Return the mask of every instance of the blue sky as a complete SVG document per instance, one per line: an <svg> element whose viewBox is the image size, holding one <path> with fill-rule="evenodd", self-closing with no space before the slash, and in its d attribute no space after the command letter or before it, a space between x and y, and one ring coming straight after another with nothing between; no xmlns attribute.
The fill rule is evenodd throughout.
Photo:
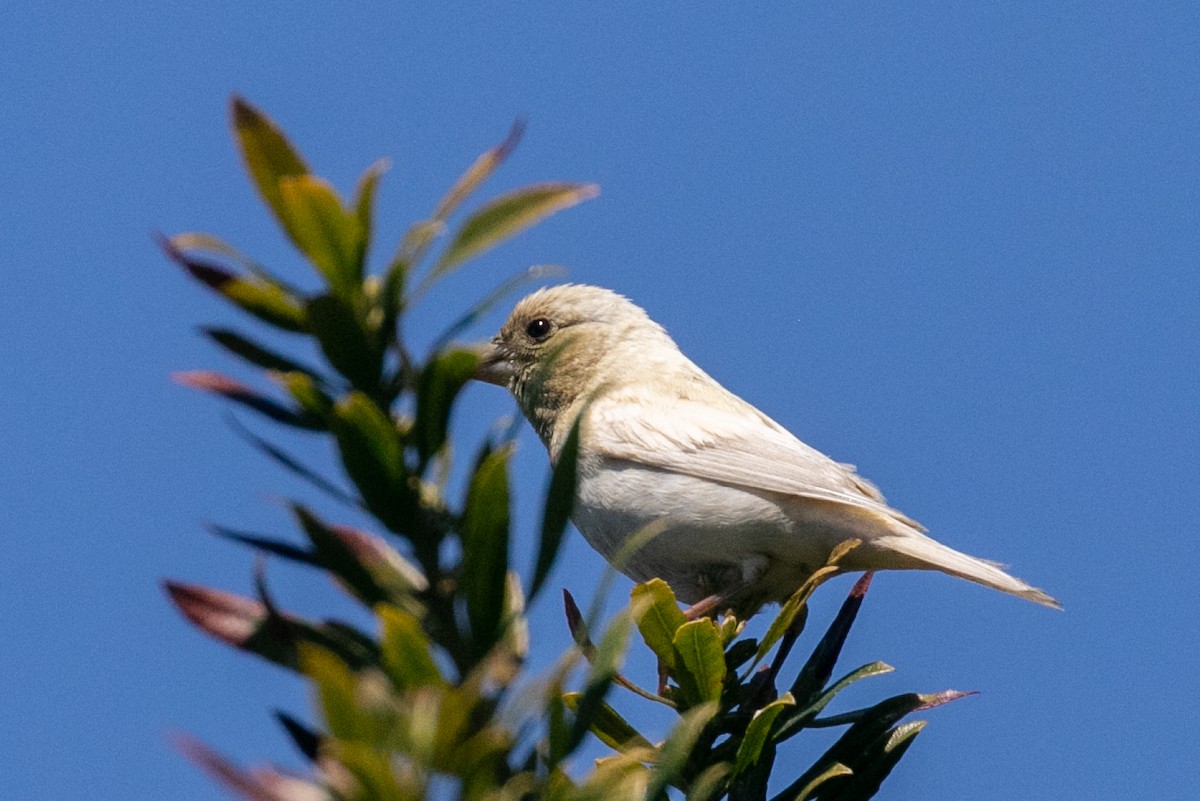
<svg viewBox="0 0 1200 801"><path fill-rule="evenodd" d="M304 493L230 433L218 404L169 383L172 370L234 367L196 334L197 325L237 319L163 260L150 233L211 230L298 280L302 267L242 175L224 117L230 93L240 92L280 121L316 169L345 190L377 156L394 160L380 196L380 256L471 160L523 116L528 134L490 191L548 178L598 181L603 195L488 255L428 298L426 325L529 263L561 262L576 280L612 286L648 309L703 368L819 449L856 464L901 508L959 549L1001 560L1066 603L1060 614L937 575L888 574L877 578L845 655L846 667L881 658L898 670L861 690L859 701L905 690L976 689L983 694L936 711L882 798L1195 797L1197 626L1200 363L1200 10L1192 3L775 4L769 9L710 4L491 4L451 11L442 4L118 3L64 9L36 2L8 7L0 34L0 262L1 266L0 635L0 798L24 799L216 798L222 793L168 747L168 732L188 730L243 761L297 763L268 711L307 712L308 699L296 680L202 638L172 613L158 586L166 575L247 592L252 557L203 533L205 519L283 533L288 525L276 497ZM544 453L526 428L518 461L520 552L526 554L546 473ZM274 567L271 579L283 603L314 615L341 603L317 577ZM553 581L586 598L604 563L574 536ZM497 389L471 388L461 413L463 445L513 406ZM551 592L535 611L537 646L553 654L569 640ZM844 579L818 594L815 621L827 617L849 585ZM472 334L489 335L500 313Z"/></svg>

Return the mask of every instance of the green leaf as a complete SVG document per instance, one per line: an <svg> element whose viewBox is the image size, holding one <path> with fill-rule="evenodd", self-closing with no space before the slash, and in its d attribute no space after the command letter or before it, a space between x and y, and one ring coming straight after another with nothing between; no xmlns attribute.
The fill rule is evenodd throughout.
<svg viewBox="0 0 1200 801"><path fill-rule="evenodd" d="M421 465L425 465L444 446L453 404L461 390L471 378L478 362L478 355L468 350L450 350L436 355L421 372L418 381L414 434Z"/></svg>
<svg viewBox="0 0 1200 801"><path fill-rule="evenodd" d="M183 247L176 244L180 237L169 239L161 238L159 242L167 256L185 269L194 278L253 316L272 326L286 331L299 333L307 331L304 310L298 297L279 285L251 276L239 276L219 265L188 255Z"/></svg>
<svg viewBox="0 0 1200 801"><path fill-rule="evenodd" d="M365 274L368 253L372 241L375 203L379 182L382 175L391 165L386 159L381 159L366 170L360 178L354 194L354 212L357 225L356 229L358 235L355 244L353 261L354 273L360 277Z"/></svg>
<svg viewBox="0 0 1200 801"><path fill-rule="evenodd" d="M251 315L277 328L290 332L303 333L307 331L305 312L297 298L275 285L250 277L235 277L223 284L218 291L225 297Z"/></svg>
<svg viewBox="0 0 1200 801"><path fill-rule="evenodd" d="M707 724L717 712L719 706L715 701L700 705L682 714L680 719L661 746L658 759L644 797L648 799L657 798L669 785L682 786L682 771Z"/></svg>
<svg viewBox="0 0 1200 801"><path fill-rule="evenodd" d="M397 323L404 301L404 295L409 269L407 262L393 261L385 271L377 291L376 302L379 311L380 323L375 335L381 349L385 349L388 345L398 341L399 335Z"/></svg>
<svg viewBox="0 0 1200 801"><path fill-rule="evenodd" d="M702 618L683 624L675 633L672 644L676 655L675 666L673 671L685 699L690 705L719 700L726 672L724 654L718 630L711 619Z"/></svg>
<svg viewBox="0 0 1200 801"><path fill-rule="evenodd" d="M314 419L325 421L331 415L333 408L333 400L322 388L314 374L304 371L291 371L293 372L272 373L271 378L286 390L303 410Z"/></svg>
<svg viewBox="0 0 1200 801"><path fill-rule="evenodd" d="M311 375L315 374L313 370L287 357L277 353L230 329L211 327L201 328L203 333L224 349L252 364L270 370L285 372L294 371Z"/></svg>
<svg viewBox="0 0 1200 801"><path fill-rule="evenodd" d="M181 251L195 250L211 253L236 264L248 271L251 275L268 284L274 285L290 295L297 297L303 294L302 292L269 271L262 265L237 249L217 237L201 232L187 232L174 235L169 239L170 246Z"/></svg>
<svg viewBox="0 0 1200 801"><path fill-rule="evenodd" d="M428 580L422 571L403 557L381 537L347 526L335 525L330 527L331 533L340 540L366 570L389 603L411 614L424 616L427 611L426 605L420 596L428 590Z"/></svg>
<svg viewBox="0 0 1200 801"><path fill-rule="evenodd" d="M649 748L653 745L607 703L602 701L597 708L591 720L591 730L602 742L615 750L624 752L634 748ZM584 694L577 692L563 694L563 701L572 712L578 713L580 699Z"/></svg>
<svg viewBox="0 0 1200 801"><path fill-rule="evenodd" d="M314 553L284 541L245 532L218 525L211 525L207 528L216 536L251 547L265 554L277 556L288 561L315 567L320 567L320 562Z"/></svg>
<svg viewBox="0 0 1200 801"><path fill-rule="evenodd" d="M370 399L360 392L355 392L338 402L334 410L333 429L347 474L357 487L367 508L393 531L405 532L411 524L415 500L413 491L407 484L401 443L395 425Z"/></svg>
<svg viewBox="0 0 1200 801"><path fill-rule="evenodd" d="M173 374L172 378L179 384L190 388L213 393L251 409L279 423L303 429L316 429L321 427L321 422L302 412L288 408L229 377L213 371L187 371Z"/></svg>
<svg viewBox="0 0 1200 801"><path fill-rule="evenodd" d="M530 600L534 598L542 587L557 556L574 504L577 476L577 466L580 436L581 418L577 417L571 428L554 464L547 491L537 555L529 592Z"/></svg>
<svg viewBox="0 0 1200 801"><path fill-rule="evenodd" d="M505 194L486 204L467 218L435 266L426 283L433 281L465 262L553 214L596 196L600 190L595 184L563 183L544 183L524 187Z"/></svg>
<svg viewBox="0 0 1200 801"><path fill-rule="evenodd" d="M616 676L628 645L631 623L628 613L620 613L614 618L605 631L591 657L584 691L577 702L576 717L564 751L564 757L573 752L582 741L600 710L602 703Z"/></svg>
<svg viewBox="0 0 1200 801"><path fill-rule="evenodd" d="M353 594L369 607L389 599L375 582L373 576L360 561L356 553L347 546L346 542L312 512L301 504L292 504L291 509L313 546L314 552L321 566Z"/></svg>
<svg viewBox="0 0 1200 801"><path fill-rule="evenodd" d="M710 765L695 778L687 789L686 801L718 801L723 795L728 786L728 780L731 768L729 764L724 762Z"/></svg>
<svg viewBox="0 0 1200 801"><path fill-rule="evenodd" d="M382 373L382 355L374 338L369 335L347 301L333 295L324 295L307 301L305 312L309 326L319 341L322 351L332 366L356 388L366 392L376 392Z"/></svg>
<svg viewBox="0 0 1200 801"><path fill-rule="evenodd" d="M273 712L274 716L284 729L299 752L311 762L316 762L319 757L321 744L323 737L286 712L278 709Z"/></svg>
<svg viewBox="0 0 1200 801"><path fill-rule="evenodd" d="M809 577L782 606L780 612L772 622L759 645L754 664L758 663L790 629L806 607L807 600L819 585L838 573L837 564L845 554L859 545L861 541L853 539L842 542L836 546L831 553L826 565L813 572Z"/></svg>
<svg viewBox="0 0 1200 801"><path fill-rule="evenodd" d="M754 656L757 649L757 640L752 639L737 640L726 652L726 663L728 672L733 672L740 668L744 663Z"/></svg>
<svg viewBox="0 0 1200 801"><path fill-rule="evenodd" d="M515 148L523 134L524 124L519 119L513 125L504 140L499 144L481 154L455 183L442 199L433 213L433 219L443 221L449 218L461 203L475 191L500 165Z"/></svg>
<svg viewBox="0 0 1200 801"><path fill-rule="evenodd" d="M776 733L776 739L781 742L796 734L803 727L809 725L827 706L837 694L854 683L865 678L893 672L894 668L878 660L863 666L849 673L808 704L789 714Z"/></svg>
<svg viewBox="0 0 1200 801"><path fill-rule="evenodd" d="M312 680L317 688L324 719L330 733L335 738L347 740L361 739L360 718L355 712L357 705L355 697L356 680L353 674L346 665L326 650L310 645L300 647L300 661L302 672Z"/></svg>
<svg viewBox="0 0 1200 801"><path fill-rule="evenodd" d="M839 763L833 763L824 771L815 777L795 796L794 801L805 801L810 798L817 789L828 780L838 777L852 775L853 771L846 766ZM777 797L781 801L785 801L783 794Z"/></svg>
<svg viewBox="0 0 1200 801"><path fill-rule="evenodd" d="M665 581L656 578L634 587L631 594L631 606L636 624L644 641L668 670L674 670L677 657L673 643L677 632L688 620L679 608L674 594Z"/></svg>
<svg viewBox="0 0 1200 801"><path fill-rule="evenodd" d="M585 658L591 662L594 655L595 647L591 640L587 625L579 608L571 593L565 587L562 591L564 603L565 613L569 629L576 644Z"/></svg>
<svg viewBox="0 0 1200 801"><path fill-rule="evenodd" d="M444 686L445 680L432 655L432 643L415 616L401 609L385 604L380 604L374 609L382 624L381 648L383 667L396 688L402 692L430 684Z"/></svg>
<svg viewBox="0 0 1200 801"><path fill-rule="evenodd" d="M366 700L370 695L359 691L361 679L351 667L330 650L311 643L300 643L299 650L301 670L316 686L324 719L331 735L338 740L381 745L387 734L387 722L380 710L372 709Z"/></svg>
<svg viewBox="0 0 1200 801"><path fill-rule="evenodd" d="M357 215L346 211L337 193L326 180L311 175L283 177L279 182L283 210L287 217L287 226L295 243L325 277L333 291L345 297L352 297L362 278L360 256L362 236Z"/></svg>
<svg viewBox="0 0 1200 801"><path fill-rule="evenodd" d="M281 178L308 175L309 169L278 126L267 116L236 95L231 102L231 114L235 136L248 172L264 200L290 235L289 217L280 187Z"/></svg>
<svg viewBox="0 0 1200 801"><path fill-rule="evenodd" d="M298 645L306 642L318 645L337 654L347 664L358 667L373 663L378 658L369 643L350 636L347 631L329 624L313 624L291 615L278 613L262 602L211 588L175 582L166 582L165 587L172 601L187 619L207 634L223 642L292 670L299 669Z"/></svg>
<svg viewBox="0 0 1200 801"><path fill-rule="evenodd" d="M511 449L502 448L483 455L471 479L464 508L462 586L466 595L467 613L471 628L474 654L479 659L488 652L501 634L508 568L509 515L508 460Z"/></svg>
<svg viewBox="0 0 1200 801"><path fill-rule="evenodd" d="M847 636L865 597L873 574L868 572L858 579L829 628L815 648L794 682L791 691L802 707L808 704L818 695L829 680Z"/></svg>
<svg viewBox="0 0 1200 801"><path fill-rule="evenodd" d="M735 776L740 775L757 762L764 746L768 741L771 729L779 715L787 708L795 706L795 700L789 692L755 712L738 749L732 773Z"/></svg>
<svg viewBox="0 0 1200 801"><path fill-rule="evenodd" d="M880 737L872 745L870 754L844 783L844 788L829 797L830 801L865 801L875 796L884 780L909 748L915 738L926 725L926 721L914 721L896 727Z"/></svg>
<svg viewBox="0 0 1200 801"><path fill-rule="evenodd" d="M861 712L857 721L801 776L776 797L782 799L794 797L813 780L835 763L841 763L856 773L867 766L887 742L886 736L890 728L908 714L914 711L931 708L962 697L967 694L954 691L947 691L942 693L932 694L907 693L889 698Z"/></svg>
<svg viewBox="0 0 1200 801"><path fill-rule="evenodd" d="M358 506L357 500L343 489L301 462L295 457L263 438L252 432L231 415L229 419L231 426L238 435L278 464L340 502L349 506Z"/></svg>

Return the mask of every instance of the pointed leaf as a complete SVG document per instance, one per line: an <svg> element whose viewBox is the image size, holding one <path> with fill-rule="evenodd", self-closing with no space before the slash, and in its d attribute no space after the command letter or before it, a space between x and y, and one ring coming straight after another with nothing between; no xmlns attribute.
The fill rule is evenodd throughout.
<svg viewBox="0 0 1200 801"><path fill-rule="evenodd" d="M728 780L731 769L729 763L718 763L709 766L697 776L688 788L685 801L718 801L724 794L728 786Z"/></svg>
<svg viewBox="0 0 1200 801"><path fill-rule="evenodd" d="M673 670L676 664L677 656L673 643L677 632L687 621L683 613L679 608L674 594L667 583L660 579L653 579L633 587L631 595L631 605L636 623L644 641L668 670Z"/></svg>
<svg viewBox="0 0 1200 801"><path fill-rule="evenodd" d="M719 700L726 672L724 654L718 630L711 619L702 618L683 624L675 633L672 644L676 655L675 665L673 671L685 699L690 705Z"/></svg>
<svg viewBox="0 0 1200 801"><path fill-rule="evenodd" d="M313 624L296 617L275 612L262 602L202 586L165 581L164 586L171 600L186 618L209 636L292 670L298 669L297 646L305 642L314 643L336 653L344 661L357 667L376 661L370 642L349 636L347 631L330 624Z"/></svg>
<svg viewBox="0 0 1200 801"><path fill-rule="evenodd" d="M449 218L459 205L477 189L495 170L515 148L521 137L525 127L523 121L517 119L503 141L479 156L476 160L458 180L441 200L433 215L433 219L444 221Z"/></svg>
<svg viewBox="0 0 1200 801"><path fill-rule="evenodd" d="M829 680L847 636L869 588L873 573L867 571L855 584L831 625L814 650L794 682L791 691L802 707L808 705Z"/></svg>
<svg viewBox="0 0 1200 801"><path fill-rule="evenodd" d="M253 316L275 327L289 332L302 333L307 331L305 313L298 299L276 286L251 277L236 277L221 286L218 291L229 300Z"/></svg>
<svg viewBox="0 0 1200 801"><path fill-rule="evenodd" d="M508 462L511 449L501 448L482 457L471 479L465 505L463 523L463 550L462 584L466 596L468 617L471 627L473 648L478 659L488 652L501 633L508 567L509 513Z"/></svg>
<svg viewBox="0 0 1200 801"><path fill-rule="evenodd" d="M230 415L228 419L231 426L238 435L283 467L329 495L340 502L350 506L357 506L357 501L347 492L302 463L297 459L273 444L253 433L238 421L236 417Z"/></svg>
<svg viewBox="0 0 1200 801"><path fill-rule="evenodd" d="M375 339L366 332L349 304L341 298L331 295L324 295L310 300L305 307L306 318L309 326L319 341L322 350L331 365L357 388L366 392L377 390L382 372L382 353L377 347Z"/></svg>
<svg viewBox="0 0 1200 801"><path fill-rule="evenodd" d="M393 261L385 272L378 290L377 303L381 312L380 316L381 320L376 336L376 341L381 351L398 338L397 320L403 305L407 279L411 264L401 261Z"/></svg>
<svg viewBox="0 0 1200 801"><path fill-rule="evenodd" d="M435 280L463 263L553 214L596 196L600 190L595 184L564 183L545 183L524 187L505 194L490 202L468 217L451 242L430 275L429 281Z"/></svg>
<svg viewBox="0 0 1200 801"><path fill-rule="evenodd" d="M333 400L322 387L320 379L313 373L305 371L294 371L290 372L273 372L268 375L276 384L284 388L307 414L316 420L326 420L333 411Z"/></svg>
<svg viewBox="0 0 1200 801"><path fill-rule="evenodd" d="M875 796L884 780L909 748L915 738L926 725L926 721L914 721L896 727L879 738L871 747L870 753L854 771L852 776L844 782L844 787L829 796L830 801L865 801Z"/></svg>
<svg viewBox="0 0 1200 801"><path fill-rule="evenodd" d="M947 691L942 693L924 695L915 693L909 693L889 698L861 712L858 719L811 767L776 798L783 799L795 796L814 779L835 763L841 763L856 772L867 765L873 755L872 744L886 735L890 728L905 716L914 711L931 708L967 695L956 691ZM832 790L841 785L842 779L825 785Z"/></svg>
<svg viewBox="0 0 1200 801"><path fill-rule="evenodd" d="M428 685L445 686L445 680L432 655L432 643L415 616L393 606L382 604L376 607L376 613L382 623L383 630L381 644L383 667L396 688L402 692Z"/></svg>
<svg viewBox="0 0 1200 801"><path fill-rule="evenodd" d="M403 557L381 537L345 525L332 525L329 530L367 571L376 585L386 597L389 603L413 615L423 615L426 611L424 603L416 596L428 590L428 580L422 571Z"/></svg>
<svg viewBox="0 0 1200 801"><path fill-rule="evenodd" d="M390 162L382 158L366 170L360 178L354 195L354 211L357 223L357 238L355 245L353 262L355 269L355 274L361 277L366 271L367 258L373 234L375 200L381 175L390 167Z"/></svg>
<svg viewBox="0 0 1200 801"><path fill-rule="evenodd" d="M320 422L300 411L290 409L223 374L211 371L186 371L175 373L172 377L177 383L191 388L214 393L251 409L277 422L299 428L312 430L320 427Z"/></svg>
<svg viewBox="0 0 1200 801"><path fill-rule="evenodd" d="M757 762L764 746L768 741L772 727L779 716L785 709L795 706L795 700L789 692L755 712L738 749L732 773L735 776L743 773Z"/></svg>
<svg viewBox="0 0 1200 801"><path fill-rule="evenodd" d="M266 768L244 770L194 738L186 735L179 735L174 738L176 747L182 754L231 791L249 801L327 801L330 797L324 789L313 783Z"/></svg>
<svg viewBox="0 0 1200 801"><path fill-rule="evenodd" d="M574 504L576 484L581 418L577 417L571 428L554 464L547 492L537 555L529 593L531 601L542 587L557 556Z"/></svg>
<svg viewBox="0 0 1200 801"><path fill-rule="evenodd" d="M357 215L347 212L334 188L326 180L310 175L283 177L279 182L283 210L287 217L287 226L296 245L309 258L338 294L349 296L357 289L362 277L358 259L362 236Z"/></svg>
<svg viewBox="0 0 1200 801"><path fill-rule="evenodd" d="M846 675L806 706L797 708L795 712L789 712L784 723L777 728L776 739L782 741L791 737L804 727L811 725L814 720L840 692L861 679L893 672L894 668L882 662L878 661L863 666Z"/></svg>
<svg viewBox="0 0 1200 801"><path fill-rule="evenodd" d="M270 370L283 372L296 371L311 375L315 374L313 370L287 357L277 353L230 329L211 327L205 327L200 330L220 346L231 353L255 365Z"/></svg>
<svg viewBox="0 0 1200 801"><path fill-rule="evenodd" d="M393 531L403 532L410 528L415 502L412 489L408 485L399 435L392 421L368 398L360 392L355 392L338 402L334 409L333 428L346 472L359 490L368 509Z"/></svg>
<svg viewBox="0 0 1200 801"><path fill-rule="evenodd" d="M570 592L564 588L562 592L564 601L565 612L569 628L575 642L587 660L591 661L595 651L595 646L591 641L587 625L579 608Z"/></svg>
<svg viewBox="0 0 1200 801"><path fill-rule="evenodd" d="M826 565L814 571L783 605L779 614L770 625L759 646L754 665L761 660L771 649L793 626L804 609L808 599L818 586L838 572L837 564L847 553L859 545L861 541L852 539L843 542L836 546L831 553Z"/></svg>
<svg viewBox="0 0 1200 801"><path fill-rule="evenodd" d="M303 724L286 712L279 710L274 710L274 716L284 728L293 743L303 756L311 762L318 760L322 736Z"/></svg>
<svg viewBox="0 0 1200 801"><path fill-rule="evenodd" d="M264 553L274 555L290 561L311 566L321 566L315 554L287 542L244 532L217 525L212 525L208 527L212 533L220 537L249 546Z"/></svg>
<svg viewBox="0 0 1200 801"><path fill-rule="evenodd" d="M311 511L301 504L292 504L291 509L313 546L313 552L322 567L349 591L366 605L371 606L391 599L375 582L373 576L359 560L356 553L348 547L345 541Z"/></svg>
<svg viewBox="0 0 1200 801"><path fill-rule="evenodd" d="M453 404L461 390L471 378L478 362L478 355L468 350L454 350L437 354L421 373L418 382L414 436L422 466L444 446Z"/></svg>
<svg viewBox="0 0 1200 801"><path fill-rule="evenodd" d="M264 200L290 235L289 218L280 186L281 179L309 174L309 169L274 121L241 98L234 96L231 105L231 113L234 132L247 170Z"/></svg>
<svg viewBox="0 0 1200 801"><path fill-rule="evenodd" d="M644 797L648 799L657 798L669 785L681 786L681 773L706 726L719 709L716 701L703 704L683 713L680 720L672 730L660 748L657 762L653 771L649 786Z"/></svg>
<svg viewBox="0 0 1200 801"><path fill-rule="evenodd" d="M840 763L834 763L819 775L813 778L795 797L795 801L804 801L813 797L813 793L824 783L833 778L852 775L854 771ZM785 801L782 794L777 798L781 801Z"/></svg>
<svg viewBox="0 0 1200 801"><path fill-rule="evenodd" d="M280 286L252 276L239 276L219 265L190 256L172 240L161 238L159 242L167 256L184 268L194 278L253 316L277 328L291 332L306 332L306 323L300 299Z"/></svg>
<svg viewBox="0 0 1200 801"><path fill-rule="evenodd" d="M360 680L352 668L331 651L311 643L300 643L299 648L301 670L316 686L325 723L331 735L339 740L380 744L385 735L385 723L370 711L363 702L358 691Z"/></svg>
<svg viewBox="0 0 1200 801"><path fill-rule="evenodd" d="M626 652L632 622L627 614L621 613L616 616L604 632L590 662L584 691L576 703L576 716L563 756L573 752L582 741L600 710L603 700L611 686Z"/></svg>
<svg viewBox="0 0 1200 801"><path fill-rule="evenodd" d="M591 722L591 730L601 742L618 751L627 751L633 748L651 748L652 744L606 702L600 702ZM568 709L577 713L582 693L572 692L563 695L563 699Z"/></svg>

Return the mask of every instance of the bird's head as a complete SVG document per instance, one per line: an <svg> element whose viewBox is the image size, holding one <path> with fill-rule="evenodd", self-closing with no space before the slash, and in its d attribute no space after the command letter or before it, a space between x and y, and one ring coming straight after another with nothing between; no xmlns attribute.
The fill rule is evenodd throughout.
<svg viewBox="0 0 1200 801"><path fill-rule="evenodd" d="M569 284L542 289L520 300L496 336L483 351L475 378L510 389L525 415L548 443L559 414L572 409L581 400L635 368L638 350L666 343L674 351L675 346L663 329L649 318L643 310L619 294L599 287Z"/></svg>

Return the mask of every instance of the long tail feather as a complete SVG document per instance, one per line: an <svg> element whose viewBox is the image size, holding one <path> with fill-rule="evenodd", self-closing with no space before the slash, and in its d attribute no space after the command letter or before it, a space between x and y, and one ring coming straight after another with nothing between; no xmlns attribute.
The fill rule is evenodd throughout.
<svg viewBox="0 0 1200 801"><path fill-rule="evenodd" d="M1062 609L1062 604L1044 591L1006 573L993 563L959 552L928 537L914 533L882 538L872 543L873 548L888 554L889 567L897 569L933 569L1020 597L1050 608Z"/></svg>

